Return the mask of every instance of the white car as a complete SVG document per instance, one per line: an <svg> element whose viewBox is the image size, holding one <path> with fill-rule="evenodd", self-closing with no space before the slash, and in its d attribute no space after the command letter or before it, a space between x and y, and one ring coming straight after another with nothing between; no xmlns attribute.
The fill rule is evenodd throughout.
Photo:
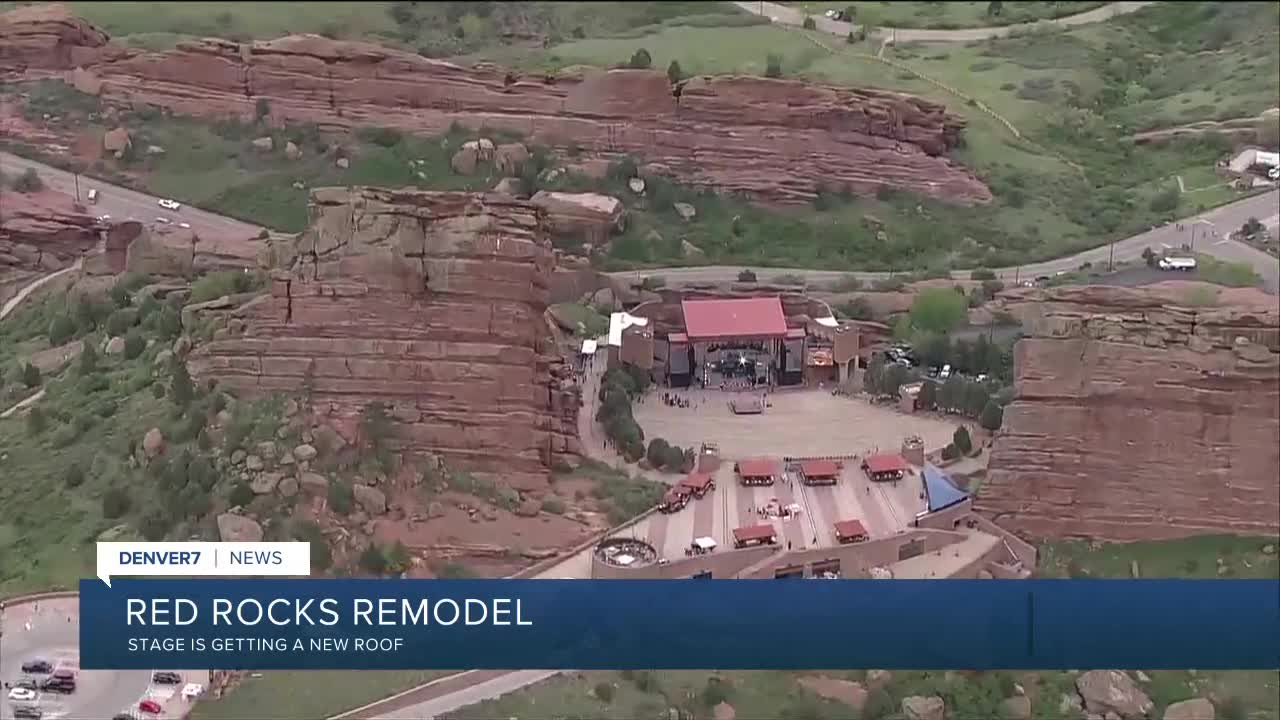
<svg viewBox="0 0 1280 720"><path fill-rule="evenodd" d="M103 214L97 218L99 222L108 222L112 217L108 214Z"/></svg>
<svg viewBox="0 0 1280 720"><path fill-rule="evenodd" d="M37 694L33 689L22 687L13 687L8 694L8 699L15 701L33 701L37 699Z"/></svg>
<svg viewBox="0 0 1280 720"><path fill-rule="evenodd" d="M191 227L190 223L184 222L180 222L178 227L185 229L190 229Z"/></svg>
<svg viewBox="0 0 1280 720"><path fill-rule="evenodd" d="M191 683L184 686L181 694L184 699L189 700L197 698L203 694L204 690L203 686L201 684Z"/></svg>
<svg viewBox="0 0 1280 720"><path fill-rule="evenodd" d="M157 217L155 222L162 224L169 224L173 221L165 217Z"/></svg>
<svg viewBox="0 0 1280 720"><path fill-rule="evenodd" d="M160 199L158 202L159 206L172 211L177 211L181 209L181 204L175 201L168 199Z"/></svg>

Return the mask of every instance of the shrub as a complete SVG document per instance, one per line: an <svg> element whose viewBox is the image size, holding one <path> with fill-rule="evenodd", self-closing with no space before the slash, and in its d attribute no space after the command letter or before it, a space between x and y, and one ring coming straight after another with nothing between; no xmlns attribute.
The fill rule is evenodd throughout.
<svg viewBox="0 0 1280 720"><path fill-rule="evenodd" d="M77 363L77 373L82 376L88 376L96 373L98 360L97 351L93 343L86 342Z"/></svg>
<svg viewBox="0 0 1280 720"><path fill-rule="evenodd" d="M729 696L729 687L723 680L717 677L709 677L707 680L703 689L699 695L699 699L704 706L710 708L714 707L720 703L728 700Z"/></svg>
<svg viewBox="0 0 1280 720"><path fill-rule="evenodd" d="M984 281L995 280L996 276L994 272L988 269L976 269L970 272L970 276L971 280L978 281Z"/></svg>
<svg viewBox="0 0 1280 720"><path fill-rule="evenodd" d="M960 456L959 450L952 444L948 444L941 450L941 456L943 460L951 460Z"/></svg>
<svg viewBox="0 0 1280 720"><path fill-rule="evenodd" d="M1175 184L1170 186L1153 196L1149 204L1150 209L1154 212L1161 213L1166 213L1175 211L1179 206L1181 198L1181 194L1179 189Z"/></svg>
<svg viewBox="0 0 1280 720"><path fill-rule="evenodd" d="M683 71L678 61L672 60L667 69L667 76L672 85L679 83L683 78Z"/></svg>
<svg viewBox="0 0 1280 720"><path fill-rule="evenodd" d="M76 330L76 324L66 315L59 315L52 320L48 332L48 338L50 345L55 347L64 344L74 337Z"/></svg>
<svg viewBox="0 0 1280 720"><path fill-rule="evenodd" d="M194 397L195 389L185 363L175 357L171 373L170 397L176 406L182 408L188 407Z"/></svg>
<svg viewBox="0 0 1280 720"><path fill-rule="evenodd" d="M874 312L869 302L866 298L859 296L848 302L837 305L836 310L849 319L860 320L872 320L874 317Z"/></svg>
<svg viewBox="0 0 1280 720"><path fill-rule="evenodd" d="M27 417L27 427L29 432L33 435L40 435L47 427L47 418L44 412L39 406L30 408L28 412Z"/></svg>
<svg viewBox="0 0 1280 720"><path fill-rule="evenodd" d="M816 30L816 23L815 19L811 16L805 16L802 25L803 29L810 30Z"/></svg>
<svg viewBox="0 0 1280 720"><path fill-rule="evenodd" d="M34 388L40 385L42 381L41 371L31 363L27 362L23 367L22 372L22 382L29 388Z"/></svg>
<svg viewBox="0 0 1280 720"><path fill-rule="evenodd" d="M131 302L131 297L129 289L122 283L116 283L111 289L109 294L113 304L118 308L125 308L130 306Z"/></svg>
<svg viewBox="0 0 1280 720"><path fill-rule="evenodd" d="M769 78L780 78L782 75L782 61L780 56L775 54L768 54L766 61L766 67L765 76Z"/></svg>
<svg viewBox="0 0 1280 720"><path fill-rule="evenodd" d="M757 282L757 277L755 273L748 269L743 269L738 273L737 278L738 282L749 283Z"/></svg>
<svg viewBox="0 0 1280 720"><path fill-rule="evenodd" d="M132 360L140 356L146 350L146 341L137 330L131 330L125 335L124 357L128 360Z"/></svg>
<svg viewBox="0 0 1280 720"><path fill-rule="evenodd" d="M121 488L111 488L103 495L102 502L102 508L103 516L108 519L113 519L121 517L127 513L131 505L131 499L127 492Z"/></svg>
<svg viewBox="0 0 1280 720"><path fill-rule="evenodd" d="M236 484L232 489L229 495L228 501L231 507L243 507L249 505L254 499L255 495L248 484L242 482Z"/></svg>
<svg viewBox="0 0 1280 720"><path fill-rule="evenodd" d="M979 420L981 426L985 429L992 432L997 430L1001 427L1003 419L1003 409L995 399L990 399L984 407Z"/></svg>
<svg viewBox="0 0 1280 720"><path fill-rule="evenodd" d="M670 447L669 443L664 438L653 438L650 442L647 450L646 457L650 464L655 468L662 468L666 454Z"/></svg>
<svg viewBox="0 0 1280 720"><path fill-rule="evenodd" d="M17 178L13 182L12 186L15 191L21 193L32 193L41 191L44 187L44 183L36 171L32 168L28 168Z"/></svg>
<svg viewBox="0 0 1280 720"><path fill-rule="evenodd" d="M360 555L358 561L360 568L374 575L380 575L384 574L387 568L387 559L382 550L375 544L370 544Z"/></svg>
<svg viewBox="0 0 1280 720"><path fill-rule="evenodd" d="M136 322L136 312L124 309L113 311L108 317L106 325L106 332L111 336L122 336L132 328Z"/></svg>
<svg viewBox="0 0 1280 720"><path fill-rule="evenodd" d="M347 515L352 511L354 503L354 497L352 489L347 483L336 479L330 483L328 490L328 503L330 508L335 512L342 515Z"/></svg>
<svg viewBox="0 0 1280 720"><path fill-rule="evenodd" d="M85 480L85 475L83 470L79 464L74 463L66 467L63 474L63 481L65 486L69 488L75 488L81 486Z"/></svg>
<svg viewBox="0 0 1280 720"><path fill-rule="evenodd" d="M918 330L936 333L947 333L964 322L967 316L968 303L965 297L949 288L930 288L921 292L914 301L910 310L911 326Z"/></svg>
<svg viewBox="0 0 1280 720"><path fill-rule="evenodd" d="M965 426L960 426L954 431L952 443L957 451L963 455L968 455L972 450L972 442L968 431Z"/></svg>
<svg viewBox="0 0 1280 720"><path fill-rule="evenodd" d="M561 515L566 511L566 507L563 501L558 498L550 497L543 500L541 504L541 510L552 514Z"/></svg>
<svg viewBox="0 0 1280 720"><path fill-rule="evenodd" d="M270 113L270 104L267 98L259 98L255 104L255 119L259 122L263 121Z"/></svg>
<svg viewBox="0 0 1280 720"><path fill-rule="evenodd" d="M649 52L644 48L639 48L633 54L627 64L627 67L634 69L649 69L652 64L652 58Z"/></svg>
<svg viewBox="0 0 1280 720"><path fill-rule="evenodd" d="M593 693L597 699L605 703L610 703L614 697L614 689L613 685L607 682L599 682L594 688Z"/></svg>

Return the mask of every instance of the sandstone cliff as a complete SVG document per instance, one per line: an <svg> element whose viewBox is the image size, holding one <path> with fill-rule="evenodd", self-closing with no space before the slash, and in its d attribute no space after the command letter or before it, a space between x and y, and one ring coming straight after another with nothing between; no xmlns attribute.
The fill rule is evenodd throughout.
<svg viewBox="0 0 1280 720"><path fill-rule="evenodd" d="M1033 308L1030 337L1020 340L1015 351L1015 395L993 447L988 476L975 505L1005 527L1037 539L1084 536L1118 540L1158 539L1214 532L1277 533L1280 525L1280 310L1180 308L1159 295L1120 288L1088 287L1014 293Z"/></svg>
<svg viewBox="0 0 1280 720"><path fill-rule="evenodd" d="M695 77L673 89L663 72L643 70L583 70L532 76L486 64L468 68L370 44L334 41L316 36L294 36L250 44L214 39L180 43L173 51L153 52L113 45L91 25L59 13L57 5L38 10L25 9L0 16L0 72L15 77L60 76L112 103L157 105L182 114L254 118L258 101L268 102L271 122L312 122L331 127L386 126L427 133L442 133L453 124L515 131L538 143L608 156L632 155L664 168L683 182L739 192L773 202L808 202L821 187L870 194L885 186L964 203L990 201L989 189L967 170L942 156L956 142L964 122L941 105L913 96L874 89L822 86L791 80L750 77Z"/></svg>
<svg viewBox="0 0 1280 720"><path fill-rule="evenodd" d="M360 414L373 400L386 403L395 422L395 442L408 452L440 453L453 465L528 491L544 487L555 458L577 452L578 391L553 347L546 342L545 312L553 256L545 237L545 214L535 206L503 195L327 188L311 192L312 224L307 231L276 248L276 270L269 295L249 303L229 325L193 355L192 372L250 392L309 391L315 411L353 439Z"/></svg>
<svg viewBox="0 0 1280 720"><path fill-rule="evenodd" d="M48 272L58 270L70 265L84 253L94 248L99 242L99 231L95 218L74 208L71 197L48 191L30 194L6 191L0 209L0 275L9 270Z"/></svg>

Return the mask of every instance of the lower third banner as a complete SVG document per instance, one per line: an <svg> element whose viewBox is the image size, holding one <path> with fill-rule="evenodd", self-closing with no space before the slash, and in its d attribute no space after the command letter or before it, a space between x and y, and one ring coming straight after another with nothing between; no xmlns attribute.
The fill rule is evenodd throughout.
<svg viewBox="0 0 1280 720"><path fill-rule="evenodd" d="M1280 667L1280 582L1263 580L790 581L338 580L119 580L109 588L96 579L80 583L81 667L88 669L149 669L166 666L217 669L805 669L809 668L988 669L1146 668L1267 669Z"/></svg>

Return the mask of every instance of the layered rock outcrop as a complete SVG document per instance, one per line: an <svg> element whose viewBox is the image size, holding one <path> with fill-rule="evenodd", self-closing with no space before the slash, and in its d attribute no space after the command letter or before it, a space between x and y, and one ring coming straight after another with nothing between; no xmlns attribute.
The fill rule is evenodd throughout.
<svg viewBox="0 0 1280 720"><path fill-rule="evenodd" d="M441 193L403 190L321 188L311 192L312 225L306 232L274 247L277 267L269 294L247 304L210 343L201 346L189 362L194 374L249 392L309 393L313 409L353 441L360 416L373 401L385 402L394 426L392 442L407 452L439 453L455 466L523 490L544 487L556 457L577 452L578 391L566 366L546 339L545 312L553 256L545 235L545 214L532 204L496 194Z"/></svg>
<svg viewBox="0 0 1280 720"><path fill-rule="evenodd" d="M0 274L7 270L48 272L66 268L99 243L100 229L94 217L74 208L70 197L51 192L42 192L29 194L5 191L0 216Z"/></svg>
<svg viewBox="0 0 1280 720"><path fill-rule="evenodd" d="M1280 312L1275 309L1181 308L1162 295L1121 288L1086 287L1014 292L1010 298L1030 310L1030 336L1019 341L1015 350L1015 396L1004 412L1004 426L995 439L987 479L974 505L1007 528L1035 538L1092 537L1115 540L1160 539L1215 532L1274 534L1280 530Z"/></svg>
<svg viewBox="0 0 1280 720"><path fill-rule="evenodd" d="M268 103L272 123L310 122L332 127L385 126L426 133L444 133L452 124L517 132L536 143L608 156L634 156L664 168L683 182L743 193L774 202L808 202L823 188L869 194L885 186L964 203L990 201L989 189L970 172L942 155L956 143L965 121L940 105L914 96L874 89L822 86L791 80L736 76L694 77L673 88L663 72L644 70L575 70L545 75L528 75L486 64L468 68L370 44L335 41L316 36L296 36L248 44L216 39L183 42L171 51L154 52L108 44L101 33L83 21L50 10L13 12L0 17L0 71L32 77L60 74L81 89L117 103L154 105L190 115L255 117L259 100Z"/></svg>

